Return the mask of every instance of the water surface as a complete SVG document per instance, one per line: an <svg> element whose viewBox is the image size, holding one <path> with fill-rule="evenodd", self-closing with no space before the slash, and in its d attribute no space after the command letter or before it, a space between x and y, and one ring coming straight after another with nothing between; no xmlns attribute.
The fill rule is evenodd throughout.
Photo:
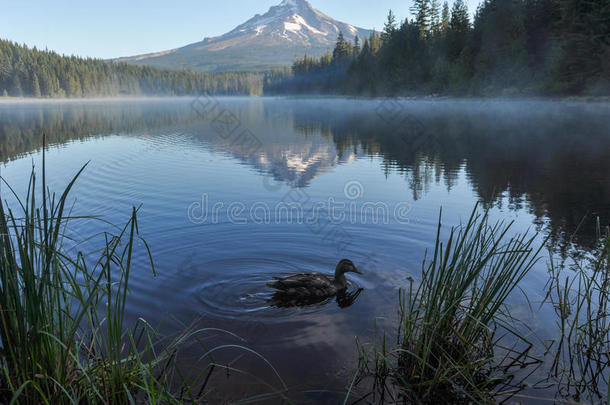
<svg viewBox="0 0 610 405"><path fill-rule="evenodd" d="M48 176L51 188L59 191L85 162L91 161L74 189L74 214L96 214L117 225L127 220L132 206L140 206L140 227L153 252L158 276L153 278L142 249L132 279L129 317L143 317L171 336L187 325L227 329L244 340L216 333L206 333L206 344L235 343L253 348L275 366L292 393L301 400L335 402L350 382L356 360L356 335L364 342L373 340L376 326L391 328L400 287L406 286L409 275L418 278L426 249L433 246L439 212L443 207L443 232L467 218L477 201L495 217L515 221L514 232L540 231L540 240L549 235L559 249L584 251L593 246L595 218L605 225L610 223L610 141L607 104L529 101L442 101L258 98L197 99L129 100L0 104L0 152L2 176L22 194L33 163L41 165L42 132L48 134ZM276 308L269 305L270 291L264 284L272 277L299 271L332 271L341 258L351 258L366 274L350 276L352 290L364 288L353 305L343 308L333 301L309 308ZM281 385L271 369L258 357L229 348L220 357L276 386ZM224 374L217 382L221 396L237 399L267 391L251 377ZM524 289L532 302L543 300L547 269L543 260L527 279ZM97 220L73 222L70 233L87 236L109 228ZM539 313L530 325L544 336L552 333L553 319ZM79 247L93 250L95 238ZM1 197L8 198L5 186Z"/></svg>

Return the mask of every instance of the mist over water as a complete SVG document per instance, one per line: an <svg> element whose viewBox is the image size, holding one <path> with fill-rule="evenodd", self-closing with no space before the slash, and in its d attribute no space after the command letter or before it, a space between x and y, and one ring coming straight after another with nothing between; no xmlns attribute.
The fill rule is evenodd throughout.
<svg viewBox="0 0 610 405"><path fill-rule="evenodd" d="M133 272L129 318L143 317L153 324L162 323L168 333L192 323L231 330L274 364L289 386L342 391L356 361L354 336L372 339L375 317L394 317L398 288L406 285L408 276L419 277L424 251L434 243L439 210L443 206L443 231L467 218L477 200L490 209L493 217L515 220L514 231L540 230L542 239L549 234L558 248L571 252L587 251L595 242L594 224L610 225L610 161L609 106L605 103L522 101L379 100L308 98L221 98L213 99L117 100L74 102L0 104L0 153L2 176L22 194L33 163L41 165L42 132L48 135L47 174L51 188L59 190L84 163L91 162L74 190L74 214L102 215L104 219L120 225L128 218L131 206L141 204L140 227L153 253L159 275L155 278L147 271ZM351 289L365 289L352 305L342 309L335 301L302 309L270 307L270 290L264 285L271 277L301 271L332 272L337 262L346 256L364 270L364 276L350 275ZM543 263L528 278L525 288L533 302L541 298L546 271ZM98 221L73 222L71 233L91 236L107 227ZM244 366L263 367L258 359L244 358ZM544 320L537 319L532 328L544 330ZM260 375L273 380L273 373L263 370ZM137 259L144 270L146 256ZM95 238L83 247L93 249ZM235 398L251 393L245 388ZM1 198L9 198L3 186ZM217 114L209 114L212 103Z"/></svg>

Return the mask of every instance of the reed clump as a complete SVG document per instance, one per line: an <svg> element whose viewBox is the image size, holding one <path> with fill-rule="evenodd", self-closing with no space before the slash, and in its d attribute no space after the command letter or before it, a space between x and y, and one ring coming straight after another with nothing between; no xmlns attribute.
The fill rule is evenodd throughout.
<svg viewBox="0 0 610 405"><path fill-rule="evenodd" d="M565 255L558 259L550 257L550 280L548 286L547 301L553 305L557 318L558 338L550 352L553 356L549 376L553 383L558 387L557 396L578 402L597 403L610 403L610 230L602 230L598 220L597 235L599 243L596 249L583 257L571 258Z"/></svg>
<svg viewBox="0 0 610 405"><path fill-rule="evenodd" d="M43 154L42 184L38 192L36 173L32 171L25 200L21 201L9 184L3 184L0 208L0 403L21 404L72 404L91 403L110 404L141 403L180 403L187 400L194 401L199 393L193 390L194 384L192 380L187 384L177 371L174 360L178 347L185 337L162 344L154 329L143 320L129 326L125 319L129 280L134 267L134 251L142 242L138 232L137 210L133 209L127 223L112 234L107 234L95 260L82 252L72 254L65 247L69 238L66 234L68 222L75 219L67 214L68 196L83 167L59 196L47 189ZM17 202L10 207L6 200L10 194ZM154 271L151 258L150 267Z"/></svg>
<svg viewBox="0 0 610 405"><path fill-rule="evenodd" d="M504 303L538 260L540 249L533 246L537 235L524 234L508 237L512 223L497 222L491 225L487 211L479 214L476 206L466 224L451 229L447 242L441 241L441 217L439 221L435 245L431 260L423 262L421 283L410 279L410 287L400 293L399 322L396 347L388 347L385 337L370 350L361 349L361 365L374 376L374 389L381 397L381 402L388 401L388 394L393 400L410 403L428 403L491 402L498 391L494 388L506 381L509 369L532 360L527 353L531 345L513 326L513 321ZM503 336L510 333L512 342L521 342L522 349L517 350L518 345L500 348L499 329Z"/></svg>

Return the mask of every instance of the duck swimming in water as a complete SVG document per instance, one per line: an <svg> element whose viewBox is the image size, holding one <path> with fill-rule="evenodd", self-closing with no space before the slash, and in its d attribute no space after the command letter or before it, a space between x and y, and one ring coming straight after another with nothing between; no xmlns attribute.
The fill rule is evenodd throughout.
<svg viewBox="0 0 610 405"><path fill-rule="evenodd" d="M274 277L275 282L267 283L268 286L277 290L273 299L293 302L319 302L338 295L345 292L347 288L347 280L344 274L351 272L363 275L350 260L343 259L336 265L335 274L333 279L324 274L318 273L302 273L283 278L278 277Z"/></svg>

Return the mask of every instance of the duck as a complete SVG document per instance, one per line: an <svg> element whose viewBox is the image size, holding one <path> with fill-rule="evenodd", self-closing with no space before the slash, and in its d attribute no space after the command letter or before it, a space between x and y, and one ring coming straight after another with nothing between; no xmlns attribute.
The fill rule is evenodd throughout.
<svg viewBox="0 0 610 405"><path fill-rule="evenodd" d="M298 302L303 301L324 301L345 292L348 286L345 274L350 273L363 274L354 264L351 260L343 259L336 265L334 279L322 273L302 273L296 274L286 277L274 277L274 281L266 284L270 287L276 290L274 297L281 300Z"/></svg>

